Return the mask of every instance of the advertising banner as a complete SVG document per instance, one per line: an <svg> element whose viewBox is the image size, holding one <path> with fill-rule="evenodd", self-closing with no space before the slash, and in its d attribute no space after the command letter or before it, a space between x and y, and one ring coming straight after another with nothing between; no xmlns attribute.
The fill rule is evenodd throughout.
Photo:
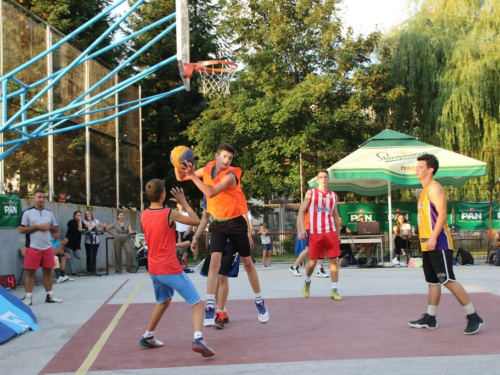
<svg viewBox="0 0 500 375"><path fill-rule="evenodd" d="M490 214L490 202L455 202L455 230L488 230ZM494 201L492 209L492 221L491 228L495 230L500 228L500 224L499 201Z"/></svg>
<svg viewBox="0 0 500 375"><path fill-rule="evenodd" d="M359 216L364 216L365 221L376 221L380 222L380 226L381 232L389 232L388 213L387 203L350 203L348 204L338 204L339 214L343 219L343 224L347 226L351 231L354 231L356 227L356 223ZM417 219L418 215L417 210L417 202L405 202L401 203L392 203L392 225L394 226L398 215L402 214L406 217L406 222L415 227L415 233L418 233L418 228ZM447 208L448 217L447 221L450 226L452 222L452 203L448 201Z"/></svg>
<svg viewBox="0 0 500 375"><path fill-rule="evenodd" d="M22 212L21 209L21 202L19 196L15 194L8 194L6 195L0 195L0 228L17 228L19 225L20 216Z"/></svg>

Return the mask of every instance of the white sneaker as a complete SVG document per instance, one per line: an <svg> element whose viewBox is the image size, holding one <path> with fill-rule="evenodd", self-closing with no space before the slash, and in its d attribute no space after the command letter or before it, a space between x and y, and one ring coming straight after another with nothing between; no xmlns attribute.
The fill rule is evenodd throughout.
<svg viewBox="0 0 500 375"><path fill-rule="evenodd" d="M290 265L289 271L293 273L296 276L301 276L301 275L298 270L298 267L294 267L293 264L291 267Z"/></svg>
<svg viewBox="0 0 500 375"><path fill-rule="evenodd" d="M74 278L68 277L68 281L74 281Z"/></svg>
<svg viewBox="0 0 500 375"><path fill-rule="evenodd" d="M26 296L26 294L22 300L25 305L30 306L32 305L32 296Z"/></svg>
<svg viewBox="0 0 500 375"><path fill-rule="evenodd" d="M393 257L392 263L395 264L400 264L399 260L395 257L394 259Z"/></svg>
<svg viewBox="0 0 500 375"><path fill-rule="evenodd" d="M408 267L408 265L404 262L399 262L399 265L402 267Z"/></svg>
<svg viewBox="0 0 500 375"><path fill-rule="evenodd" d="M325 273L324 269L322 267L318 270L317 275L317 277L324 278L328 278L329 276L329 275Z"/></svg>
<svg viewBox="0 0 500 375"><path fill-rule="evenodd" d="M71 279L67 276L60 276L57 281L57 283L61 283L69 280Z"/></svg>
<svg viewBox="0 0 500 375"><path fill-rule="evenodd" d="M357 259L359 259L359 253L357 254L355 254L354 258Z"/></svg>

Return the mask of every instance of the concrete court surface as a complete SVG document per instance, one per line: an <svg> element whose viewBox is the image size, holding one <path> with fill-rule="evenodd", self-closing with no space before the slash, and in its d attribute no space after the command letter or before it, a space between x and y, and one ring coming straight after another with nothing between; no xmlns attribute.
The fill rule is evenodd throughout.
<svg viewBox="0 0 500 375"><path fill-rule="evenodd" d="M497 374L500 357L500 269L480 262L480 266L455 266L456 276L468 292L475 307L486 323L477 335L468 336L463 334L466 323L464 310L449 292L444 289L437 317L439 328L435 330L409 328L407 321L417 319L427 310L427 289L421 269L399 268L347 268L340 271L339 293L344 297L344 301L334 301L329 298L330 280L313 277L310 299L302 296L303 277L295 277L288 270L289 264L276 264L269 270L257 265L263 294L270 313L270 321L266 324L259 323L254 305L254 296L242 267L238 278L230 280L230 294L227 308L231 322L222 330L204 328L204 337L217 354L211 358L203 358L189 349L192 337L191 309L177 294L156 330L156 337L165 342L164 348L144 349L136 343L145 330L155 303L152 285L143 267L137 274L115 274L99 277L83 277L54 286L54 294L64 301L60 304L46 304L43 286L35 287L32 309L42 327L39 331L26 333L0 346L1 374L173 374L199 373L222 374L287 374L291 372L353 374L418 374L422 373L459 374ZM196 273L189 275L204 300L206 279ZM21 298L25 291L23 287L11 292Z"/></svg>

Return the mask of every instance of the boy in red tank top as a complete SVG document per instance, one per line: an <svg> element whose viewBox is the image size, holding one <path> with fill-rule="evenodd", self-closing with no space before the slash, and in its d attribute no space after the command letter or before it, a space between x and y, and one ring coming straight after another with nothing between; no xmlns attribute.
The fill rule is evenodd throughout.
<svg viewBox="0 0 500 375"><path fill-rule="evenodd" d="M338 258L340 255L340 224L337 206L337 195L328 189L329 175L327 170L323 169L318 172L317 176L318 188L308 190L300 207L297 222L299 239L305 239L306 235L305 222L305 214L308 210L310 218L309 223L310 227L309 246L309 258L310 260L306 269L305 283L303 289L303 293L304 297L310 297L310 292L311 276L318 259L323 259L325 252L330 262L330 274L332 283L331 298L338 301L343 299L337 292L338 278Z"/></svg>
<svg viewBox="0 0 500 375"><path fill-rule="evenodd" d="M188 205L182 189L175 188L170 191L177 202L187 210L189 216L184 216L179 211L162 207L167 196L163 180L155 179L146 183L146 194L151 203L150 208L142 212L141 221L148 246L148 269L153 285L156 299L158 303L153 312L146 331L139 341L140 345L147 348L157 348L163 346L163 342L155 339L154 334L155 329L161 318L169 306L175 290L179 293L192 308L193 313L194 337L192 344L192 350L200 354L204 357L211 357L216 353L208 347L202 335L203 319L203 304L199 295L191 280L186 275L179 263L177 257L175 227L175 221L189 225L198 225L200 221L193 209Z"/></svg>
<svg viewBox="0 0 500 375"><path fill-rule="evenodd" d="M210 267L207 279L207 305L205 311L204 326L215 326L215 314L214 303L222 254L228 239L238 251L247 274L256 299L255 303L258 311L258 320L262 323L267 323L269 319L269 314L262 297L258 275L251 257L252 237L246 216L248 210L246 198L241 188L241 180L242 170L231 166L235 150L230 144L221 144L215 154L215 160L210 162L203 168L195 170L193 165L189 163L186 169L181 170L175 169L177 180L182 181L191 179L200 190L207 196L207 210L212 215L213 220L209 227L211 239L211 258Z"/></svg>

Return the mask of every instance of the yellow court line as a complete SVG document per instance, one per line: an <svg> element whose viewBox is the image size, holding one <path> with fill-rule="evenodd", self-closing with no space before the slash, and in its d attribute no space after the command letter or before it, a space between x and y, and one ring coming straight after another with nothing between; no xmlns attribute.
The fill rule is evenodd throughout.
<svg viewBox="0 0 500 375"><path fill-rule="evenodd" d="M80 367L74 374L83 375L87 373L97 358L99 354L109 338L111 334L114 330L118 322L121 318L133 299L140 289L144 283L150 276L146 274L130 295L122 306L106 329L102 334L99 339L90 352Z"/></svg>

